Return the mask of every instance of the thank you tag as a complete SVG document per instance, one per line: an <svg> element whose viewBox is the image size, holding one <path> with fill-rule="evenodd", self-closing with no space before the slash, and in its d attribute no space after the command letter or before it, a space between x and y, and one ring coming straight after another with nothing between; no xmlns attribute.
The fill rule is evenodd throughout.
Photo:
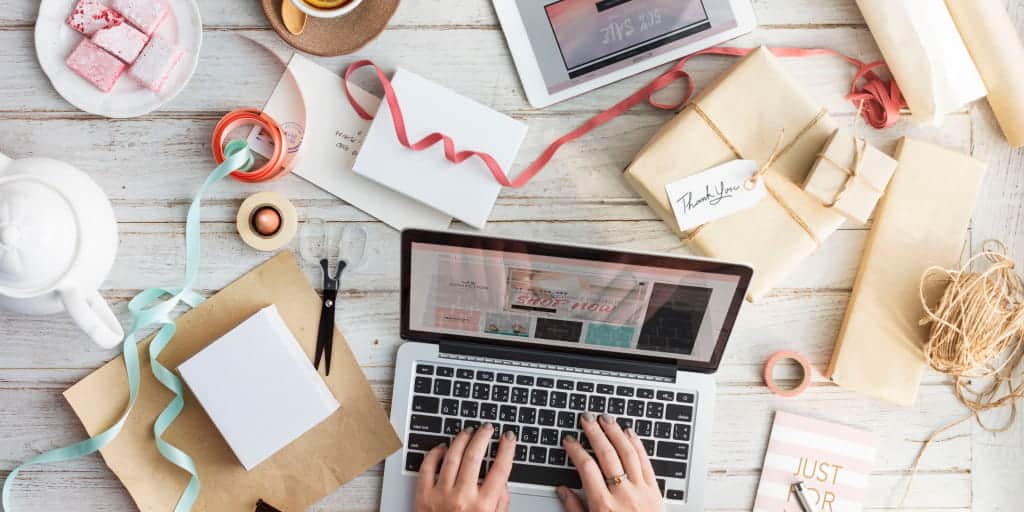
<svg viewBox="0 0 1024 512"><path fill-rule="evenodd" d="M753 184L747 183L758 170L758 162L751 160L733 160L688 177L670 183L665 187L680 230L686 231L713 220L721 218L752 207L761 201L767 195L762 179Z"/></svg>

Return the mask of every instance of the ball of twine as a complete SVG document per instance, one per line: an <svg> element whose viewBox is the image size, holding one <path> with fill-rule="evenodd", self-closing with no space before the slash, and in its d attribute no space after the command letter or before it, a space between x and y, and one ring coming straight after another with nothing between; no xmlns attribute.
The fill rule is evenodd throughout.
<svg viewBox="0 0 1024 512"><path fill-rule="evenodd" d="M1021 380L1021 363L1024 358L1024 280L1015 268L1015 264L1006 254L1006 247L1001 242L989 242L981 253L974 256L958 271L934 267L927 269L921 278L920 297L925 313L922 325L930 326L929 337L924 347L924 356L930 368L953 377L957 396L982 426L991 431L1004 431L1012 424L1016 400L1024 396L1024 384ZM989 428L982 421L980 413L1008 405L1013 408L1010 419L1002 428ZM943 283L945 288L937 304L929 304L927 298L929 290ZM987 268L977 269L987 262Z"/></svg>
<svg viewBox="0 0 1024 512"><path fill-rule="evenodd" d="M958 270L930 267L922 274L919 292L925 315L920 324L929 327L929 336L923 350L926 362L932 369L953 377L956 397L970 411L967 415L936 430L923 444L915 460L907 486L900 503L900 509L910 492L913 480L925 451L938 435L973 417L981 427L990 432L1001 432L1011 428L1016 416L1016 401L1024 396L1024 279L1017 272L1004 244L996 240L983 245L983 251L973 256ZM1002 425L994 427L985 423L981 413L1009 406L1010 414ZM927 298L937 296L939 301L932 305Z"/></svg>

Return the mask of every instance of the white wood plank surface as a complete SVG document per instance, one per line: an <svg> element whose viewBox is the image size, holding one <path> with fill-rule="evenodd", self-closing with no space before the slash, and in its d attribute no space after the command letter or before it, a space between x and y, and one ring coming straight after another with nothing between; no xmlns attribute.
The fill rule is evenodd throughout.
<svg viewBox="0 0 1024 512"><path fill-rule="evenodd" d="M38 1L0 0L0 151L15 157L38 155L64 157L89 173L111 197L120 223L121 246L116 265L102 291L124 322L128 298L144 287L178 282L183 270L182 219L197 184L212 167L208 138L221 114L240 106L260 106L272 89L291 50L269 28L257 1L200 0L206 28L200 67L186 91L159 112L132 120L106 120L76 111L55 93L35 61L33 31ZM847 225L761 302L745 307L717 378L720 388L709 472L707 510L730 512L751 509L773 411L780 409L827 418L876 431L884 438L868 498L868 511L894 510L918 449L931 431L963 414L945 377L928 374L915 407L901 408L873 401L836 387L817 374L809 392L796 400L771 396L759 381L763 361L782 348L803 351L819 372L827 366L867 235L867 226ZM529 123L530 131L516 167L521 168L552 140L618 100L658 74L657 69L541 111L527 105L489 0L405 0L386 32L357 55L315 60L336 72L357 58L370 57L389 70L402 65ZM550 167L526 187L502 192L487 229L491 233L685 254L689 253L620 177L621 169L670 114L643 106L563 149ZM41 318L0 313L0 476L26 457L80 439L85 435L60 392L115 355L92 347L63 315ZM346 277L336 318L383 405L389 406L394 358L398 345L398 235L394 231L293 175L258 188L280 191L292 199L303 218L321 218L333 223L358 223L368 230L373 259ZM1024 427L1018 422L1009 432L993 435L968 422L952 430L925 457L906 508L915 512L1020 511L1024 474ZM1019 259L1024 256L1024 153L1007 147L986 103L950 117L941 128L918 126L906 119L886 132L860 131L889 152L899 137L907 134L972 153L991 164L969 237L974 248L990 237L1005 240ZM761 26L735 45L828 46L867 61L880 56L853 0L753 0ZM112 474L96 456L26 474L14 492L20 510L135 511L135 506ZM258 187L225 182L210 192L204 211L202 292L210 295L267 258L244 246L234 233L233 219L239 202ZM848 128L854 121L853 108L842 99L854 70L838 58L787 60L784 65ZM311 508L315 512L377 510L382 468L377 466ZM701 88L731 64L728 58L696 59L689 69ZM1019 29L1024 30L1024 0L1011 0L1008 7ZM308 277L317 278L317 268L305 261ZM246 38L270 47L272 55Z"/></svg>

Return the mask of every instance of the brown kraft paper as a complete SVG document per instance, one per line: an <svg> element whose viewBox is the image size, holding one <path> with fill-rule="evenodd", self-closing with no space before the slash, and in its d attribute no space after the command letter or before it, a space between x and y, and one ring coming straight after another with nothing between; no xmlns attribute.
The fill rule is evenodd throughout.
<svg viewBox="0 0 1024 512"><path fill-rule="evenodd" d="M625 172L625 178L659 216L679 235L689 238L697 250L711 257L746 262L755 268L748 297L751 301L761 297L811 253L844 222L844 217L807 194L801 187L820 150L836 129L835 123L786 71L776 57L763 47L742 59L659 131L638 154ZM763 166L779 143L776 160L763 178L770 191L767 198L752 208L708 223L688 235L679 231L665 188L667 184L737 158L757 160Z"/></svg>
<svg viewBox="0 0 1024 512"><path fill-rule="evenodd" d="M906 406L913 405L925 367L922 347L927 338L927 329L919 324L925 313L920 302L919 285L922 274L930 266L958 267L966 234L985 170L985 164L967 155L926 143L904 138L895 151L899 166L877 210L827 374L837 384L879 399ZM926 299L934 302L942 289L926 290Z"/></svg>
<svg viewBox="0 0 1024 512"><path fill-rule="evenodd" d="M261 498L284 511L302 511L402 446L341 332L334 331L333 372L324 380L341 405L333 415L247 473L193 395L188 391L184 410L163 437L195 459L202 485L194 512L252 512ZM321 301L291 254L285 251L245 275L196 308L178 318L176 334L159 359L171 370L265 306L276 304L280 314L311 359L315 348ZM152 428L154 420L174 396L154 379L147 357L142 357L139 399L119 437L100 452L105 461L116 474L142 511L172 511L190 476L161 457L155 446ZM123 357L117 357L63 393L91 436L109 427L118 418L129 397ZM140 344L140 353L147 354L149 340Z"/></svg>
<svg viewBox="0 0 1024 512"><path fill-rule="evenodd" d="M946 4L988 91L988 100L1010 145L1016 148L1024 146L1024 47L1009 17L1004 0L946 0Z"/></svg>

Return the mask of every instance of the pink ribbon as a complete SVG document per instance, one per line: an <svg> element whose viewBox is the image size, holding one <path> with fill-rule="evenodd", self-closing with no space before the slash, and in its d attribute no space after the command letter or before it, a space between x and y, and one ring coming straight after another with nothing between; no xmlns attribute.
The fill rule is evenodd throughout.
<svg viewBox="0 0 1024 512"><path fill-rule="evenodd" d="M391 113L397 138L402 145L414 151L426 150L439 142L443 143L445 158L456 165L472 157L480 159L500 184L506 187L519 188L525 185L548 164L562 146L609 122L645 100L657 109L678 110L688 102L694 91L694 82L684 68L692 58L703 55L745 56L756 49L752 48L716 47L697 52L681 59L667 71L634 93L610 108L594 116L572 131L555 140L529 165L511 181L494 157L483 151L457 150L453 138L439 132L433 132L414 143L410 141L397 96L389 79L382 69L370 60L360 60L350 65L344 74L343 87L352 107L361 118L369 121L374 117L358 103L349 90L349 78L358 70L367 66L373 67L385 93L385 98ZM888 128L897 122L905 102L897 84L893 80L885 81L875 73L874 69L885 65L884 61L866 63L833 50L778 47L768 49L777 57L804 57L828 55L840 57L858 68L846 98L858 106L865 121L876 129ZM687 79L687 89L680 101L673 103L660 103L652 97L679 79ZM862 87L857 86L862 80L866 81Z"/></svg>

